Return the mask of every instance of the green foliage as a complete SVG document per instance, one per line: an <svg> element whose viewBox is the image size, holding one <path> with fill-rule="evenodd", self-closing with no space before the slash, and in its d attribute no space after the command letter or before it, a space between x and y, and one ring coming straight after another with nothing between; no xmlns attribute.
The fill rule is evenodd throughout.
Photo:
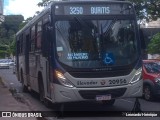
<svg viewBox="0 0 160 120"><path fill-rule="evenodd" d="M154 20L158 20L156 19L160 18L160 0L127 0L131 2L135 5L136 13L137 13L137 17L140 19L138 20L146 19L148 22Z"/></svg>
<svg viewBox="0 0 160 120"><path fill-rule="evenodd" d="M29 21L33 19L33 17L30 17L28 18L22 22L21 23L19 26L19 30L23 28Z"/></svg>
<svg viewBox="0 0 160 120"><path fill-rule="evenodd" d="M15 33L19 30L19 26L24 19L25 18L21 15L7 15L6 17L5 15L5 20L3 24L4 27L7 31L8 33L10 29L11 30Z"/></svg>
<svg viewBox="0 0 160 120"><path fill-rule="evenodd" d="M10 45L10 50L13 56L15 56L16 52L16 39L14 37L14 39Z"/></svg>
<svg viewBox="0 0 160 120"><path fill-rule="evenodd" d="M5 45L0 45L0 58L5 58L3 57L8 56L7 49L9 48Z"/></svg>
<svg viewBox="0 0 160 120"><path fill-rule="evenodd" d="M160 32L153 36L152 40L151 38L151 41L148 45L147 51L149 52L147 53L154 54L160 54Z"/></svg>
<svg viewBox="0 0 160 120"><path fill-rule="evenodd" d="M21 15L8 15L6 16L5 17L5 21L1 24L0 25L0 57L3 57L8 56L12 54L15 54L15 49L14 51L15 47L14 49L15 35L16 33L19 29L19 27L22 22L23 20L24 22L24 17Z"/></svg>
<svg viewBox="0 0 160 120"><path fill-rule="evenodd" d="M38 5L39 7L43 7L44 5L44 7L48 5L50 5L48 4L52 1L50 0L42 0L42 2L39 2Z"/></svg>
<svg viewBox="0 0 160 120"><path fill-rule="evenodd" d="M7 47L4 45L0 45L0 50L5 51L7 50Z"/></svg>
<svg viewBox="0 0 160 120"><path fill-rule="evenodd" d="M6 51L2 50L0 50L0 58L4 58L6 54Z"/></svg>
<svg viewBox="0 0 160 120"><path fill-rule="evenodd" d="M48 6L52 1L54 1L54 0L42 0L42 2L39 2L37 5L40 7L45 7L46 6ZM69 0L62 0L62 1L69 1ZM56 1L56 0L55 1Z"/></svg>

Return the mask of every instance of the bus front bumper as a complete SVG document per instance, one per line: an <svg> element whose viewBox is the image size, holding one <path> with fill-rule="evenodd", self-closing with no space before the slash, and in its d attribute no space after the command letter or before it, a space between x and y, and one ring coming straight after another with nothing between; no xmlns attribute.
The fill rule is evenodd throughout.
<svg viewBox="0 0 160 120"><path fill-rule="evenodd" d="M141 97L142 95L143 84L142 83L143 81L141 80L133 84L131 84L120 86L107 87L91 88L75 88L77 87L71 88L65 87L61 85L55 84L57 85L53 84L52 85L54 89L52 89L52 98L53 102L59 103L64 102L71 102L86 101L90 100L92 101L96 100L96 96L103 95L111 95L111 99L124 98L128 98Z"/></svg>

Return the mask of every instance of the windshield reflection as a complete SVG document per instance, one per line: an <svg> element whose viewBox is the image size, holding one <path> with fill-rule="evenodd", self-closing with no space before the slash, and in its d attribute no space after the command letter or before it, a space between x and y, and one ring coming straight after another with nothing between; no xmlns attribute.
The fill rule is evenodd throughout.
<svg viewBox="0 0 160 120"><path fill-rule="evenodd" d="M132 20L83 20L76 18L73 19L75 20L65 21L58 21L55 23L56 31L56 38L57 44L56 42L58 58L61 62L69 66L79 68L91 68L109 66L115 66L128 65L132 63L136 60L138 56L137 47L137 41L135 35L135 28L134 24Z"/></svg>

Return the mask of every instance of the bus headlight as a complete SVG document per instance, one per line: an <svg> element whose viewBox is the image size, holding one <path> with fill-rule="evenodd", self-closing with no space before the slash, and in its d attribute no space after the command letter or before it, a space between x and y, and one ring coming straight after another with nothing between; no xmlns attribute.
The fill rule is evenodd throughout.
<svg viewBox="0 0 160 120"><path fill-rule="evenodd" d="M130 82L132 84L140 80L141 80L142 68L139 68L136 72L134 76Z"/></svg>
<svg viewBox="0 0 160 120"><path fill-rule="evenodd" d="M61 72L57 71L55 71L57 79L58 79L61 84L67 87L71 87L70 88L74 87L72 83L67 79L65 77Z"/></svg>

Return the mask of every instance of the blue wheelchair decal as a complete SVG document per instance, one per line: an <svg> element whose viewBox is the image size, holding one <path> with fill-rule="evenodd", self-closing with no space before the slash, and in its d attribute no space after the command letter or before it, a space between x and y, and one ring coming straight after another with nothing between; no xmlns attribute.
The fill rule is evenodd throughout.
<svg viewBox="0 0 160 120"><path fill-rule="evenodd" d="M114 57L112 53L106 53L104 59L104 63L110 65L115 63Z"/></svg>

